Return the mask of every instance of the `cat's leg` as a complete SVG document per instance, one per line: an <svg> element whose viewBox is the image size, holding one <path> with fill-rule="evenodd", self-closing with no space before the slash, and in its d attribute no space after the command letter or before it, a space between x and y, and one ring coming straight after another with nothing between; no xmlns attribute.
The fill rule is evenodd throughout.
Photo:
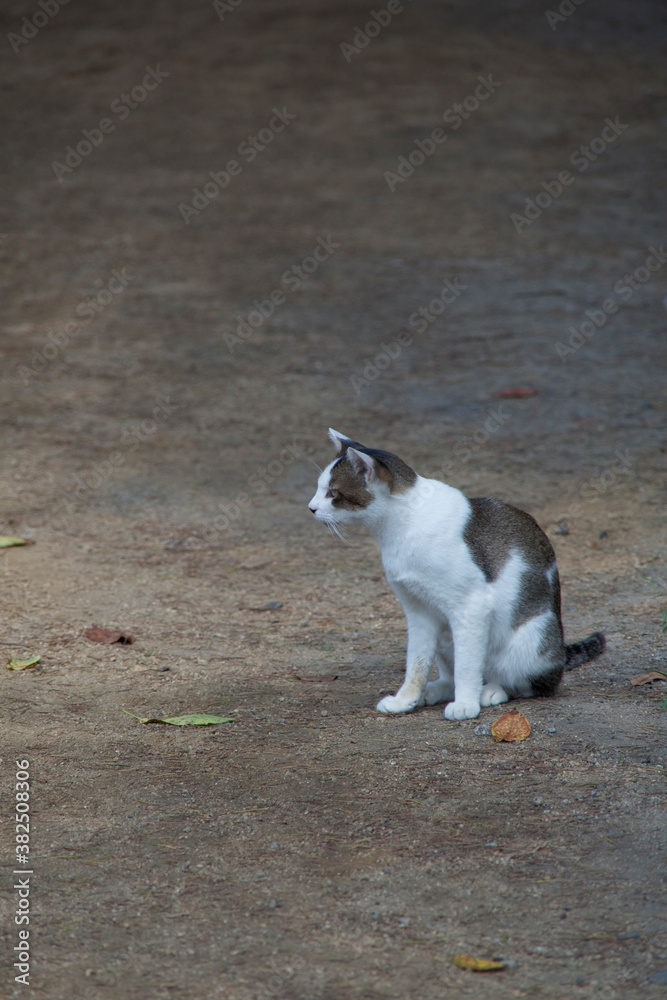
<svg viewBox="0 0 667 1000"><path fill-rule="evenodd" d="M396 695L384 697L376 706L380 712L389 714L409 712L425 702L425 690L436 652L441 625L429 612L413 604L402 601L408 624L408 637L405 680Z"/></svg>
<svg viewBox="0 0 667 1000"><path fill-rule="evenodd" d="M453 645L449 628L440 638L435 658L435 662L439 675L438 679L427 683L425 691L425 704L430 705L452 701L454 697L453 652Z"/></svg>
<svg viewBox="0 0 667 1000"><path fill-rule="evenodd" d="M445 718L451 721L477 718L480 713L483 684L483 673L488 646L489 612L484 594L472 597L467 601L465 611L451 622L454 652L455 699L446 706L444 713Z"/></svg>

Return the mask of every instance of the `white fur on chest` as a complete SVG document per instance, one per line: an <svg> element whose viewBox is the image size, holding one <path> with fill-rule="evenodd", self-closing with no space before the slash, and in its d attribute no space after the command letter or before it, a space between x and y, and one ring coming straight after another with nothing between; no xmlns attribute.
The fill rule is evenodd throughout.
<svg viewBox="0 0 667 1000"><path fill-rule="evenodd" d="M484 575L473 559L463 536L465 526L470 516L470 507L466 498L457 490L435 480L425 480L420 477L417 485L402 503L403 507L377 538L387 579L394 590L406 592L446 614L456 608L469 590L479 586L484 582Z"/></svg>

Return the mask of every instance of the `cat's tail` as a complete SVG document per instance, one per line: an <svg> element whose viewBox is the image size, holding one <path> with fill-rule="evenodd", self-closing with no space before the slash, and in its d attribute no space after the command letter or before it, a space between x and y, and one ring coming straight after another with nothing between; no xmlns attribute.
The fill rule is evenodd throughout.
<svg viewBox="0 0 667 1000"><path fill-rule="evenodd" d="M603 654L605 650L606 644L605 636L601 632L597 632L584 639L574 643L565 646L566 657L565 668L566 672L582 664L589 662Z"/></svg>

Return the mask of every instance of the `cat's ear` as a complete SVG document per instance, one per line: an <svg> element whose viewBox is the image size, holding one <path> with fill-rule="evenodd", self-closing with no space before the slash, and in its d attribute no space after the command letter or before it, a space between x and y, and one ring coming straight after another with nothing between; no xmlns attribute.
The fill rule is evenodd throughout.
<svg viewBox="0 0 667 1000"><path fill-rule="evenodd" d="M345 450L346 446L343 442L347 442L349 439L345 435L341 434L332 428L329 428L329 437L338 450L338 454L342 454Z"/></svg>
<svg viewBox="0 0 667 1000"><path fill-rule="evenodd" d="M367 485L378 478L375 460L370 456L348 446L346 457L356 474L363 478Z"/></svg>

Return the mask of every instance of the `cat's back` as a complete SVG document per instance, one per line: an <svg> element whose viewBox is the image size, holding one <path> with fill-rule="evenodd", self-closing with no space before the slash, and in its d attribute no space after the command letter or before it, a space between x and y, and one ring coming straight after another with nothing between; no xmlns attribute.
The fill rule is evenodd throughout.
<svg viewBox="0 0 667 1000"><path fill-rule="evenodd" d="M478 497L466 499L469 506L469 513L463 533L463 537L473 559L482 570L489 583L497 578L512 553L519 551L531 568L546 571L555 563L555 553L546 535L529 513L495 498Z"/></svg>

